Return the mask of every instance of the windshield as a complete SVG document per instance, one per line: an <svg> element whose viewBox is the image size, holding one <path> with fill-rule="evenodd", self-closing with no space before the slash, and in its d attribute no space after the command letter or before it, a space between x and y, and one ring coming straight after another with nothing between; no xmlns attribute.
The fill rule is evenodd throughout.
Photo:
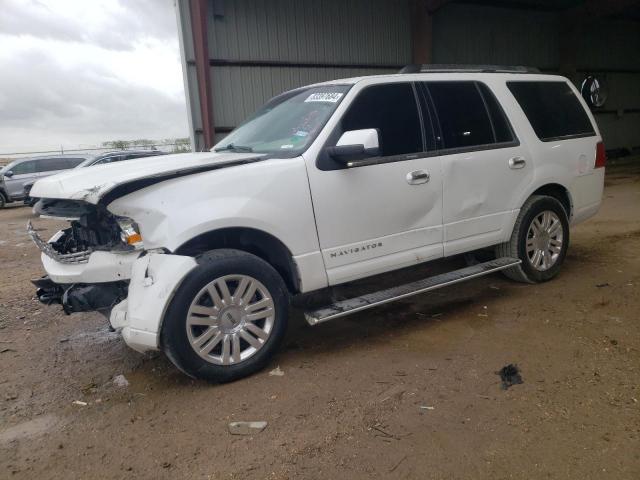
<svg viewBox="0 0 640 480"><path fill-rule="evenodd" d="M215 146L214 151L230 151L285 154L288 158L302 153L313 141L330 117L350 87L350 85L325 85L294 90L275 97L223 140Z"/></svg>

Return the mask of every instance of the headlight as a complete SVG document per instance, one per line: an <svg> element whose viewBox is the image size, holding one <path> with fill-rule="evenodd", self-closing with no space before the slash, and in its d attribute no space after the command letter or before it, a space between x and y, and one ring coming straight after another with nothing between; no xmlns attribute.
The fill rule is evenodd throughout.
<svg viewBox="0 0 640 480"><path fill-rule="evenodd" d="M124 217L117 217L117 222L121 230L121 234L120 235L123 242L128 245L132 246L136 249L142 249L144 245L143 244L142 237L139 231L139 226L132 219Z"/></svg>

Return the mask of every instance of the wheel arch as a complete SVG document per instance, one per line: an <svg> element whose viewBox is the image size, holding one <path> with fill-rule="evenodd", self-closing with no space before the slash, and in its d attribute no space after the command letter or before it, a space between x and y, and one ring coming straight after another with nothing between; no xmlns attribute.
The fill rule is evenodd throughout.
<svg viewBox="0 0 640 480"><path fill-rule="evenodd" d="M568 189L563 185L556 183L548 183L539 187L530 194L525 200L525 203L532 195L544 195L552 197L558 200L562 204L566 211L568 220L570 221L573 213L573 204L571 195Z"/></svg>
<svg viewBox="0 0 640 480"><path fill-rule="evenodd" d="M229 227L205 232L189 240L177 248L173 253L180 255L194 256L214 249L225 248L240 250L257 256L273 266L282 277L291 294L300 293L300 276L291 252L283 242L273 235L258 229L247 227Z"/></svg>

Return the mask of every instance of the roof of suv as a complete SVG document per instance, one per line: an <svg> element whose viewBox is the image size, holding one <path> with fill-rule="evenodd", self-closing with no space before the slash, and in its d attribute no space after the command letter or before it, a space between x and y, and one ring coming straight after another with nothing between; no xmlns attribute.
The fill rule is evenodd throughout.
<svg viewBox="0 0 640 480"><path fill-rule="evenodd" d="M562 79L565 78L557 75L542 73L537 68L523 67L510 67L490 65L471 65L467 66L451 65L430 65L426 66L409 66L404 68L398 73L352 77L321 82L311 85L313 86L337 84L355 84L361 81L370 80L379 80L392 79L396 80L409 78L413 79L417 78L432 79L460 79L466 76L473 76L473 78L491 77L495 78L497 76L511 79L516 78L541 80Z"/></svg>

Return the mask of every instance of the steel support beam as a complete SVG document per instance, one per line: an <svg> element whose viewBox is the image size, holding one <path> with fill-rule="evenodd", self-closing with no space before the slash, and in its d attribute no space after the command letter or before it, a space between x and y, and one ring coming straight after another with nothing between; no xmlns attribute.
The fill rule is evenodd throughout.
<svg viewBox="0 0 640 480"><path fill-rule="evenodd" d="M208 150L215 144L215 129L212 98L213 94L212 86L210 77L209 56L207 28L207 0L190 0L191 22L192 26L194 53L194 58L196 70L197 82L197 87L199 99L199 106L202 122L202 131L203 145L193 146L199 150Z"/></svg>
<svg viewBox="0 0 640 480"><path fill-rule="evenodd" d="M412 63L417 64L428 64L433 63L433 16L437 11L452 0L411 0L410 4L411 24Z"/></svg>

